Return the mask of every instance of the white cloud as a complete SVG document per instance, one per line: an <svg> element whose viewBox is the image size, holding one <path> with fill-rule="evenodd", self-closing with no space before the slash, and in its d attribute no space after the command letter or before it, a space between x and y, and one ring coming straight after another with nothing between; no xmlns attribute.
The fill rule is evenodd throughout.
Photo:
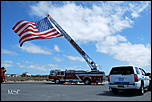
<svg viewBox="0 0 152 102"><path fill-rule="evenodd" d="M95 14L95 17L94 14L93 15L92 10L86 8L86 9L80 6L78 6L73 3L68 3L66 4L62 7L54 7L50 4L45 2L38 2L40 3L32 7L32 9L35 14L40 16L44 16L46 12L50 13L59 23L74 39L78 40L78 39L82 41L93 41L105 36L105 34L110 34L108 33L107 32L108 28L107 23L110 21L104 17L99 16L99 14ZM44 7L48 8L50 9L41 9L44 8L46 8ZM96 13L98 12L93 12ZM100 23L101 22L103 23Z"/></svg>
<svg viewBox="0 0 152 102"><path fill-rule="evenodd" d="M42 64L29 61L26 61L14 62L10 60L3 60L2 63L3 66L7 68L9 67L16 68L28 69L35 70L48 71L49 71L50 67L49 69L49 65L45 64Z"/></svg>
<svg viewBox="0 0 152 102"><path fill-rule="evenodd" d="M44 2L44 1L31 6L32 14L44 17L47 13L51 14L51 15L65 30L66 31L75 39L83 42L84 41L95 41L106 36L114 34L132 26L133 22L133 20L125 15L125 13L129 13L130 15L134 12L138 14L138 15L143 11L150 6L150 2L141 2L140 5L137 1L137 3L130 3L127 5L126 3L128 2L108 2L102 3L104 2L98 2L98 5L93 4L92 8L83 7L74 3L70 2L66 2L63 6L55 6L50 2ZM122 4L125 6L124 8L122 5Z"/></svg>
<svg viewBox="0 0 152 102"><path fill-rule="evenodd" d="M150 45L145 46L142 44L132 44L126 40L126 39L121 36L109 36L105 38L105 39L101 41L96 44L97 50L99 52L101 52L109 54L113 56L114 56L115 59L123 61L127 61L130 64L140 66L148 66L150 65L151 57L151 49Z"/></svg>
<svg viewBox="0 0 152 102"><path fill-rule="evenodd" d="M38 15L42 15L40 16L48 14L48 9L50 9L49 4L46 2L40 2L42 3L38 3L34 6L30 6L32 7L30 8L36 12L32 12L32 14ZM39 12L40 11L42 12Z"/></svg>
<svg viewBox="0 0 152 102"><path fill-rule="evenodd" d="M50 70L57 70L55 69L63 70L67 70L65 69L71 70L69 69L81 70L81 67L83 70L83 68L86 68L84 67L82 68L82 66L80 67L81 66L65 66L53 64L44 64L32 62L27 61L21 62L23 61L16 63L17 64L13 63L12 64L12 65L8 67L11 67L20 68L24 69L39 70L44 72L48 72L48 74Z"/></svg>
<svg viewBox="0 0 152 102"><path fill-rule="evenodd" d="M22 68L27 69L36 70L45 71L49 71L49 66L47 64L43 64L31 62L25 61L26 62L21 62L17 63L16 67L20 68L24 69Z"/></svg>
<svg viewBox="0 0 152 102"><path fill-rule="evenodd" d="M27 53L39 54L43 54L50 55L51 53L52 52L47 49L43 47L35 45L36 44L29 43L28 44L24 45L26 46L20 47L23 51L29 52Z"/></svg>
<svg viewBox="0 0 152 102"><path fill-rule="evenodd" d="M84 62L84 59L76 56L69 56L65 55L65 57L69 59L69 60L76 61Z"/></svg>
<svg viewBox="0 0 152 102"><path fill-rule="evenodd" d="M53 57L54 60L58 62L62 62L64 60L62 58L58 57L54 56L56 57Z"/></svg>
<svg viewBox="0 0 152 102"><path fill-rule="evenodd" d="M2 60L1 62L1 66L6 68L14 66L13 65L13 61L9 60Z"/></svg>
<svg viewBox="0 0 152 102"><path fill-rule="evenodd" d="M54 45L54 50L57 52L61 52L60 48L56 45Z"/></svg>
<svg viewBox="0 0 152 102"><path fill-rule="evenodd" d="M130 3L129 6L131 12L131 16L134 18L135 18L139 17L141 12L145 10L146 8L150 7L151 3L150 1L144 2L146 1L142 1L140 2L136 3L138 4L132 3Z"/></svg>
<svg viewBox="0 0 152 102"><path fill-rule="evenodd" d="M86 66L79 65L73 66L62 66L64 65L60 66L62 65L49 64L48 65L50 70L57 70L55 69L62 70L86 70L87 67L89 71L90 69L90 68Z"/></svg>
<svg viewBox="0 0 152 102"><path fill-rule="evenodd" d="M48 13L54 18L71 37L80 42L95 42L96 47L98 52L104 53L112 55L115 59L122 61L125 61L129 63L138 64L144 66L145 66L149 65L151 60L150 55L151 55L150 50L151 52L150 47L142 44L133 44L129 41L123 35L117 34L119 33L125 29L130 28L133 26L135 18L137 19L142 13L143 12L149 8L150 8L151 1L144 1L130 2L126 1L122 2L99 2L95 4L95 2L90 8L88 7L84 7L80 5L77 5L73 2L67 2L61 6L55 6L50 2L45 2L43 1L31 6L31 14L43 17ZM68 58L72 60L82 60L78 58L73 56L70 56L66 58Z"/></svg>
<svg viewBox="0 0 152 102"><path fill-rule="evenodd" d="M1 49L1 53L12 55L19 55L17 53L9 50L3 49Z"/></svg>
<svg viewBox="0 0 152 102"><path fill-rule="evenodd" d="M43 72L39 74L48 73L49 75L49 71L52 70L57 70L55 69L63 70L67 70L65 69L69 70L86 70L85 68L87 67L85 66L78 66L80 65L72 66L57 65L55 64L45 64L29 61L25 60L23 61L17 62L10 60L2 60L1 62L1 66L6 68L6 70L9 70L10 66L12 68L19 68L23 69L23 71L27 69L30 69L31 71L38 70L36 71L41 71Z"/></svg>
<svg viewBox="0 0 152 102"><path fill-rule="evenodd" d="M92 7L91 8L85 7L83 7L74 3L70 2L65 3L63 6L52 6L54 5L50 2L40 2L35 5L33 5L31 6L32 14L43 17L48 13L55 19L70 36L76 40L78 40L81 42L97 41L107 36L115 34L122 31L124 29L132 27L132 26L134 22L132 19L128 17L124 14L129 13L131 16L132 12L134 12L138 14L138 15L143 11L149 6L149 3L145 2L142 2L141 5L139 5L135 3L125 4L128 2L108 2L102 3L104 2L98 2L98 6L97 4L92 5ZM139 10L135 8L140 8L140 10ZM124 7L122 5L123 3Z"/></svg>

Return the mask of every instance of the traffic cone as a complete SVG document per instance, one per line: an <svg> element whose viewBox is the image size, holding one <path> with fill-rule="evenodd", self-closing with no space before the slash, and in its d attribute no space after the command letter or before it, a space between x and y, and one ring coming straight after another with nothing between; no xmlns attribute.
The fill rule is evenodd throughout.
<svg viewBox="0 0 152 102"><path fill-rule="evenodd" d="M68 83L64 82L64 86L65 85Z"/></svg>

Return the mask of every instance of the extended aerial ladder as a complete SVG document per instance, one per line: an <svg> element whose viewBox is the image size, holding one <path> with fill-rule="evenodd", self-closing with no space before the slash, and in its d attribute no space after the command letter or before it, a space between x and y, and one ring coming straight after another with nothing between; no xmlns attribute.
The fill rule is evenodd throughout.
<svg viewBox="0 0 152 102"><path fill-rule="evenodd" d="M67 34L55 20L49 15L47 17L49 21L53 23L58 29L61 33L72 45L80 54L85 60L88 64L91 69L91 71L98 71L97 68L97 66L95 62L85 53L73 39Z"/></svg>

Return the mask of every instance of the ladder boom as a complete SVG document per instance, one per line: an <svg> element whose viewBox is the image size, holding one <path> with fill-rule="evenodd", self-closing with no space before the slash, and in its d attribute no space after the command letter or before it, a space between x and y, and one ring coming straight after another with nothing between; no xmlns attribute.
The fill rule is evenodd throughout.
<svg viewBox="0 0 152 102"><path fill-rule="evenodd" d="M88 64L91 69L91 70L95 70L96 72L97 68L96 63L85 53L73 39L67 34L55 20L49 15L47 17L49 21L53 23L58 29L61 33L72 45L80 54L85 60Z"/></svg>

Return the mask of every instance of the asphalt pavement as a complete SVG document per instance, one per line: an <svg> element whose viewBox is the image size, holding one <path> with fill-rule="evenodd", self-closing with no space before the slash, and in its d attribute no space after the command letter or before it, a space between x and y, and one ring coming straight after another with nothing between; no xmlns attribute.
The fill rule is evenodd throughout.
<svg viewBox="0 0 152 102"><path fill-rule="evenodd" d="M107 83L104 83L104 85L82 85L84 84L75 85L65 84L67 85L61 84L56 84L48 82L7 82L1 84L1 101L151 101L151 91L146 91L144 95L138 95L134 92L130 91L125 92L121 92L117 94L113 94L113 93L109 91Z"/></svg>

